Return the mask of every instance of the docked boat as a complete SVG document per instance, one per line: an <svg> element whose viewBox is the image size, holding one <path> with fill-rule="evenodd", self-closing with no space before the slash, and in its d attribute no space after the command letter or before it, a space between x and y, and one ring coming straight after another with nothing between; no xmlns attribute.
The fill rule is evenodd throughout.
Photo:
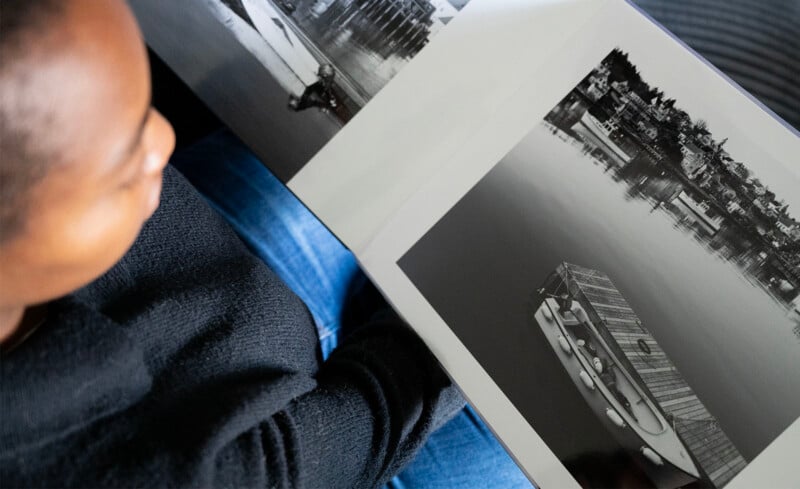
<svg viewBox="0 0 800 489"><path fill-rule="evenodd" d="M624 166L632 160L632 156L629 155L612 140L610 135L613 131L613 127L608 124L604 124L591 115L587 109L581 117L581 118L572 128L573 131L590 142L603 148L605 152L611 156L613 160L621 166Z"/></svg>
<svg viewBox="0 0 800 489"><path fill-rule="evenodd" d="M575 300L546 297L533 313L534 322L540 327L551 347L588 405L606 429L634 458L645 473L660 487L679 487L701 478L700 472L688 450L641 381L637 381L637 373L626 366L627 362L619 358L612 347L589 318L585 308Z"/></svg>

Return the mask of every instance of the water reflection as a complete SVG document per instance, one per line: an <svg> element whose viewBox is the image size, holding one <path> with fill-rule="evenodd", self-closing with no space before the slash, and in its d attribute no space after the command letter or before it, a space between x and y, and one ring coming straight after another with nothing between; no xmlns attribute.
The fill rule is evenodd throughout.
<svg viewBox="0 0 800 489"><path fill-rule="evenodd" d="M792 296L782 293L779 280L775 278L776 271L765 253L734 226L712 226L707 224L692 211L696 203L684 192L684 184L673 175L655 166L645 158L637 157L624 167L620 167L590 139L578 139L552 125L548 124L549 129L563 140L569 140L572 144L580 146L584 154L591 155L591 160L597 165L601 165L610 178L626 185L626 200L646 200L651 206L651 212L662 212L669 216L675 228L689 235L709 252L718 258L730 263L736 268L747 281L759 287L790 312L790 308Z"/></svg>
<svg viewBox="0 0 800 489"><path fill-rule="evenodd" d="M591 147L540 124L465 196L403 257L399 264L428 301L550 446L557 445L559 454L604 443L599 435L586 442L585 413L580 412L577 402L560 402L570 384L558 384L556 370L563 369L531 327L524 305L534 289L563 261L605 272L608 276L743 456L750 461L800 414L800 371L796 367L800 353L786 310L761 287L745 280L743 273L714 251L701 245L710 241L658 204L670 189L671 180L649 170L644 172L654 184L632 185L614 165L594 154ZM565 434L565 426L581 425L574 435Z"/></svg>
<svg viewBox="0 0 800 489"><path fill-rule="evenodd" d="M336 67L338 73L345 78L346 88L362 105L379 91L412 58L425 46L442 25L433 15L436 9L431 2L420 0L299 0L294 2L291 17L299 28L313 44L316 49Z"/></svg>

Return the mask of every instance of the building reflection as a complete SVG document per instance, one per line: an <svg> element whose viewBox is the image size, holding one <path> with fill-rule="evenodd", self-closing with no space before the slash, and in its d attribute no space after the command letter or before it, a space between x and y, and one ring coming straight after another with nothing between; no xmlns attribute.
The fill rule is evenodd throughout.
<svg viewBox="0 0 800 489"><path fill-rule="evenodd" d="M347 79L346 88L357 92L351 96L362 105L379 91L406 63L420 52L444 24L433 14L438 10L432 1L425 0L294 0L289 17L314 46L336 69L339 74Z"/></svg>
<svg viewBox="0 0 800 489"><path fill-rule="evenodd" d="M711 253L731 263L748 280L762 289L789 310L800 295L800 225L786 214L786 209L773 208L779 201L776 196L753 197L751 202L742 202L741 191L735 191L737 181L744 182L748 172L744 165L733 161L713 139L707 133L692 133L691 119L671 102L668 107L654 99L651 103L646 102L623 82L608 82L610 69L603 61L545 117L544 123L554 135L580 148L595 164L602 165L609 177L626 186L626 200L646 200L654 211L669 215L676 229L690 235ZM674 147L659 141L660 119L672 124ZM680 116L686 120L676 122Z"/></svg>

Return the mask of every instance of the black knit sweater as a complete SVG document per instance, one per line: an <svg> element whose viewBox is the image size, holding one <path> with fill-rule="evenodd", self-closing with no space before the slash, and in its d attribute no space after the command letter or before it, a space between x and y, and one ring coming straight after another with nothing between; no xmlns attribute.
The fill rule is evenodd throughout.
<svg viewBox="0 0 800 489"><path fill-rule="evenodd" d="M28 339L2 358L2 385L0 389L0 486L144 487L168 486L285 488L298 487L315 489L375 487L387 480L414 454L431 430L460 408L463 401L420 340L401 324L389 322L365 326L343 343L327 362L321 363L315 327L304 305L242 243L175 170L167 168L161 206L124 259L100 279L72 295L49 304L47 321Z"/></svg>

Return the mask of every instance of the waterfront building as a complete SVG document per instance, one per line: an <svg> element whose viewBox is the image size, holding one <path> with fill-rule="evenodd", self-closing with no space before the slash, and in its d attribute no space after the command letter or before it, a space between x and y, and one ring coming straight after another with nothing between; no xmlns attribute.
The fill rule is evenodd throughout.
<svg viewBox="0 0 800 489"><path fill-rule="evenodd" d="M651 142L656 138L658 134L658 130L654 123L644 120L640 120L637 124L637 128L640 134L646 141Z"/></svg>
<svg viewBox="0 0 800 489"><path fill-rule="evenodd" d="M721 229L724 222L724 217L716 213L706 201L699 201L695 199L685 191L681 191L671 202L674 206L682 211L683 215L692 221L703 231L710 236L714 235Z"/></svg>
<svg viewBox="0 0 800 489"><path fill-rule="evenodd" d="M596 101L603 97L609 90L608 80L608 76L598 75L592 75L589 79L590 84L586 91L587 95L594 101Z"/></svg>
<svg viewBox="0 0 800 489"><path fill-rule="evenodd" d="M780 218L776 224L777 229L785 235L790 238L800 229L800 225L795 220L788 216L785 215Z"/></svg>
<svg viewBox="0 0 800 489"><path fill-rule="evenodd" d="M620 120L624 120L630 122L632 126L636 126L639 122L643 122L647 124L651 124L650 110L651 106L646 102L635 92L631 90L619 95L619 104L616 110L615 117Z"/></svg>
<svg viewBox="0 0 800 489"><path fill-rule="evenodd" d="M742 180L746 180L749 175L749 171L743 163L735 161L730 160L725 162L725 167L729 173L733 175Z"/></svg>
<svg viewBox="0 0 800 489"><path fill-rule="evenodd" d="M706 132L701 134L697 137L698 142L703 146L707 147L711 147L714 143L713 137L712 137L710 133Z"/></svg>
<svg viewBox="0 0 800 489"><path fill-rule="evenodd" d="M618 80L611 83L611 87L616 91L623 95L628 93L629 91L629 85L627 81L628 80L618 81Z"/></svg>
<svg viewBox="0 0 800 489"><path fill-rule="evenodd" d="M726 211L731 214L737 215L741 217L745 216L746 214L745 210L741 206L737 201L729 201L726 205Z"/></svg>
<svg viewBox="0 0 800 489"><path fill-rule="evenodd" d="M657 121L662 122L669 116L671 111L669 107L663 102L659 104L654 99L651 111L651 113Z"/></svg>
<svg viewBox="0 0 800 489"><path fill-rule="evenodd" d="M629 91L627 95L628 101L637 109L639 113L645 116L650 114L651 105L645 101L634 91Z"/></svg>
<svg viewBox="0 0 800 489"><path fill-rule="evenodd" d="M704 172L707 168L707 153L692 143L686 143L681 146L681 153L683 154L683 158L681 162L681 166L684 172L690 179L694 180Z"/></svg>

